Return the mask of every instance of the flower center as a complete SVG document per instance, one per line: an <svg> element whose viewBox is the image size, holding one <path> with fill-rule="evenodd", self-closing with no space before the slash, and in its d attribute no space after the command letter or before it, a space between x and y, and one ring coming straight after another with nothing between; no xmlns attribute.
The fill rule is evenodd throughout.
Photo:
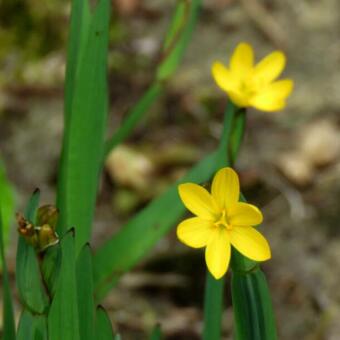
<svg viewBox="0 0 340 340"><path fill-rule="evenodd" d="M247 79L247 80L242 81L240 85L240 92L244 94L247 98L250 98L257 94L257 87L251 79Z"/></svg>
<svg viewBox="0 0 340 340"><path fill-rule="evenodd" d="M214 224L217 227L222 228L226 228L227 230L231 230L232 228L232 226L229 221L228 218L227 214L225 210L223 210L219 218Z"/></svg>

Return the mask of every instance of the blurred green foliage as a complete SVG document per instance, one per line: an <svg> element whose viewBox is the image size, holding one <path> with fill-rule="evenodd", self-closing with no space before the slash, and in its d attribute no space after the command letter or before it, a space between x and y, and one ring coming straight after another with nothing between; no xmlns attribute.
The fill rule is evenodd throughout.
<svg viewBox="0 0 340 340"><path fill-rule="evenodd" d="M65 41L66 25L59 25L65 18L65 14L69 2L65 0L58 1L54 0L43 2L35 0L30 1L20 0L3 0L0 4L0 39L2 43L0 47L0 60L2 60L14 52L24 57L39 57L45 55L57 46L61 46ZM65 26L65 30L60 28Z"/></svg>

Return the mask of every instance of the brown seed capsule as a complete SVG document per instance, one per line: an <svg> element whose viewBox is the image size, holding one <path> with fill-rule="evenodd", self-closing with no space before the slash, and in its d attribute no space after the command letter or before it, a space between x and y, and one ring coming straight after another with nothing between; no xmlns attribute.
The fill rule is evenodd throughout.
<svg viewBox="0 0 340 340"><path fill-rule="evenodd" d="M16 216L16 217L18 224L18 232L23 236L28 237L33 236L35 232L34 229L33 225L28 221L27 221L21 213L17 213Z"/></svg>
<svg viewBox="0 0 340 340"><path fill-rule="evenodd" d="M42 251L49 247L58 243L59 241L58 235L56 234L54 230L50 225L46 224L39 228L38 233L39 247L39 251Z"/></svg>
<svg viewBox="0 0 340 340"><path fill-rule="evenodd" d="M46 224L48 224L54 231L55 229L58 217L58 210L55 206L51 205L44 205L39 208L37 212L37 225L42 226Z"/></svg>

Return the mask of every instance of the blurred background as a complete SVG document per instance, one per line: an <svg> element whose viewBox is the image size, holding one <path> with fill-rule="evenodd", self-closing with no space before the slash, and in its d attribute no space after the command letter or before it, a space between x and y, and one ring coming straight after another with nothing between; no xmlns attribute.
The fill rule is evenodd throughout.
<svg viewBox="0 0 340 340"><path fill-rule="evenodd" d="M167 84L165 94L150 111L126 143L109 156L101 181L93 241L94 248L118 230L124 222L183 174L193 164L217 146L227 97L214 83L210 74L211 63L217 59L227 63L231 52L240 40L253 44L258 60L274 49L281 49L287 54L288 63L285 76L295 79L295 89L284 112L266 113L249 110L247 135L237 166L241 176L242 188L248 200L261 208L265 216L262 231L270 241L274 258L263 265L269 281L281 340L305 339L340 339L340 212L339 208L340 186L339 176L340 170L340 2L336 0L205 0L200 20L181 67ZM42 203L54 203L58 163L63 127L63 85L70 1L3 0L0 4L0 153L15 192L17 210L21 210L33 190L38 186L42 191ZM198 250L191 250L178 242L173 229L132 272L123 276L119 284L104 301L115 327L122 333L124 339L144 339L156 322L160 323L167 339L200 339L205 268L203 253ZM146 0L113 0L109 61L110 109L108 135L113 131L152 81L160 47L176 1ZM227 280L223 326L223 339L232 339L232 315L229 280ZM14 285L16 229L13 221L8 257ZM21 312L18 304L15 312Z"/></svg>

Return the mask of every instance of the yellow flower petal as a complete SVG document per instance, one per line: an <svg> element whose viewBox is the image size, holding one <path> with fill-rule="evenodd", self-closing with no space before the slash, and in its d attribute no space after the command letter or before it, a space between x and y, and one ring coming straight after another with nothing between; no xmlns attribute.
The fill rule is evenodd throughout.
<svg viewBox="0 0 340 340"><path fill-rule="evenodd" d="M196 248L200 248L206 246L212 235L214 230L213 222L204 220L198 217L194 217L185 220L180 223L177 228L177 236L181 242L191 247Z"/></svg>
<svg viewBox="0 0 340 340"><path fill-rule="evenodd" d="M189 210L194 214L204 219L209 220L214 220L217 213L218 213L218 209L216 204L214 200L207 190L200 186L196 184L192 183L181 184L178 188L180 197L184 204L187 208ZM171 209L171 207L168 208Z"/></svg>
<svg viewBox="0 0 340 340"><path fill-rule="evenodd" d="M209 272L213 275L215 279L220 279L226 272L228 268L230 260L230 256L231 250L229 236L225 229L216 228L214 233L206 247L205 256L206 261Z"/></svg>
<svg viewBox="0 0 340 340"><path fill-rule="evenodd" d="M231 207L228 211L228 219L231 225L234 226L254 226L262 223L263 219L263 216L260 210L255 206L247 203L239 202L238 203Z"/></svg>
<svg viewBox="0 0 340 340"><path fill-rule="evenodd" d="M231 101L237 106L241 108L244 108L249 106L249 96L247 93L243 93L239 91L238 92L234 91L229 91L228 94Z"/></svg>
<svg viewBox="0 0 340 340"><path fill-rule="evenodd" d="M219 206L221 210L222 209L228 208L235 204L239 199L240 188L238 176L236 172L230 167L226 167L219 170L214 177L211 190L212 195Z"/></svg>
<svg viewBox="0 0 340 340"><path fill-rule="evenodd" d="M254 55L252 47L249 44L245 43L240 43L236 48L231 58L230 63L230 68L232 72L242 79L250 74L248 73L252 70L253 66Z"/></svg>
<svg viewBox="0 0 340 340"><path fill-rule="evenodd" d="M271 258L271 253L269 245L266 239L255 229L251 227L239 227L235 226L230 233L230 237L231 243L237 250L245 256L255 261L263 261L267 260Z"/></svg>
<svg viewBox="0 0 340 340"><path fill-rule="evenodd" d="M225 91L228 92L232 90L237 90L239 86L240 82L238 78L236 78L232 72L221 63L219 62L215 62L212 67L212 74L215 81L220 88Z"/></svg>
<svg viewBox="0 0 340 340"><path fill-rule="evenodd" d="M288 79L276 81L266 87L250 100L251 105L255 107L260 110L267 111L275 111L283 109L286 105L285 100L290 94L293 88L293 81Z"/></svg>
<svg viewBox="0 0 340 340"><path fill-rule="evenodd" d="M274 51L261 60L255 67L254 72L254 77L259 84L267 84L271 82L279 76L282 72L285 66L286 62L286 58L284 54L280 51Z"/></svg>

